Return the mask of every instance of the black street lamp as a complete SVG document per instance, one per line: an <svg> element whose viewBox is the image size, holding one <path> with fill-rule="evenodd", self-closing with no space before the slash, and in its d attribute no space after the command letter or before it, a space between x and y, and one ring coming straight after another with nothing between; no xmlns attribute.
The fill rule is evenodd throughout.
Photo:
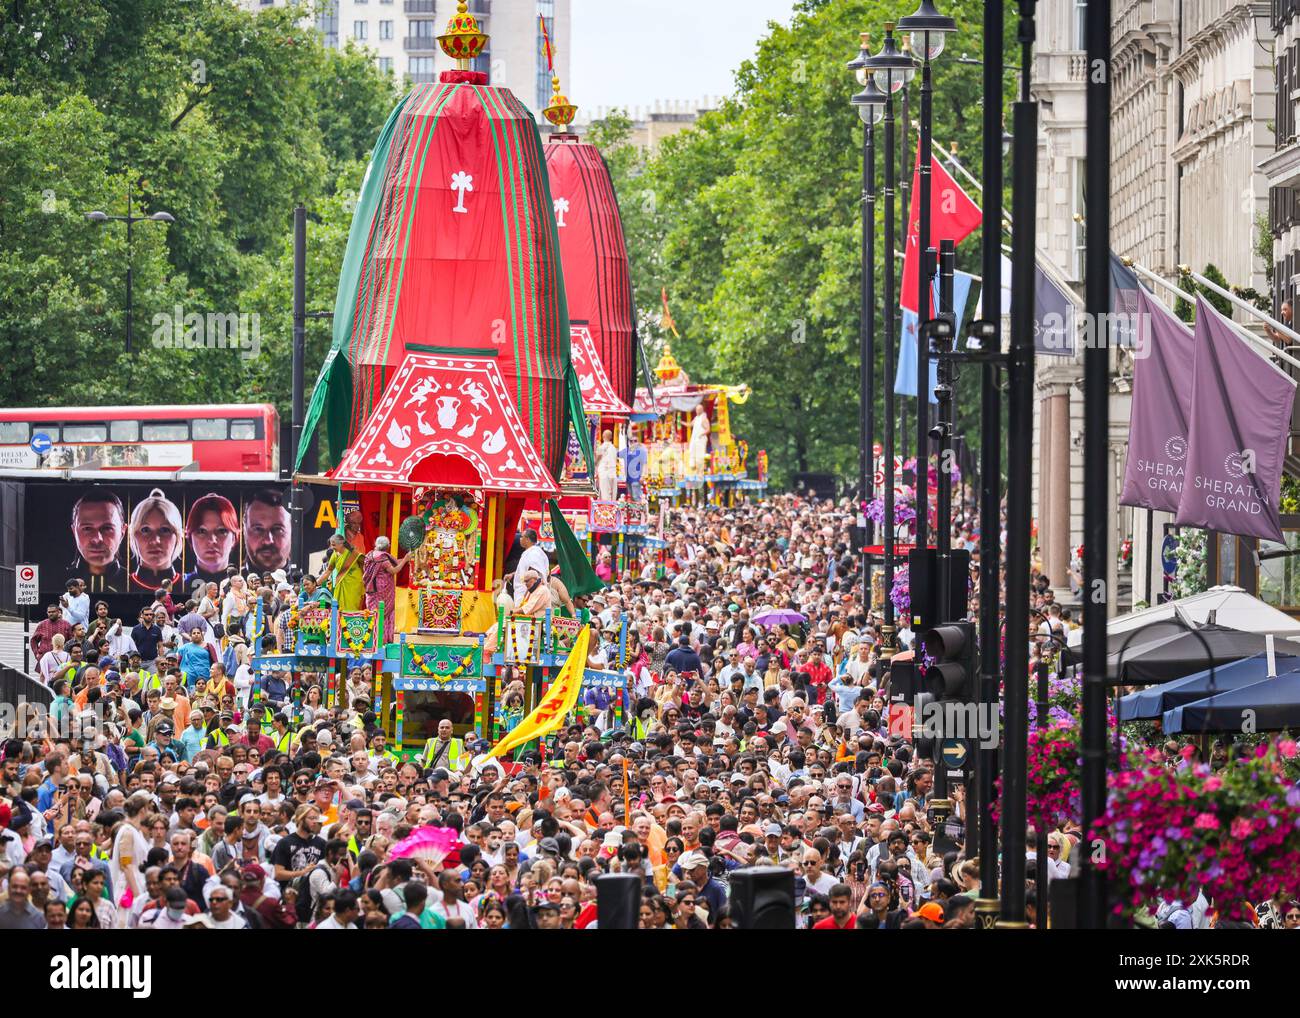
<svg viewBox="0 0 1300 1018"><path fill-rule="evenodd" d="M1000 607L1001 403L999 366L987 359L981 367L980 554L980 605L979 628L980 656L979 703L989 713L998 700L1000 679ZM1002 50L1004 20L1002 3L984 4L983 143L983 186L984 202L982 231L983 319L971 328L981 350L1001 353L1001 201L1003 189L1003 162L1008 140L1000 127L1003 97ZM982 740L976 752L976 791L979 820L980 895L975 907L982 928L993 928L1000 908L998 897L998 829L989 816L989 807L996 796L997 746L985 746Z"/></svg>
<svg viewBox="0 0 1300 1018"><path fill-rule="evenodd" d="M858 495L865 543L874 543L874 528L867 521L866 505L875 497L871 459L874 440L874 345L875 173L874 127L883 115L886 98L876 85L866 66L869 59L869 33L862 32L860 54L847 65L863 88L850 99L864 125L861 212L862 249L862 271L860 313L860 415ZM864 589L864 605L869 606L871 593L869 557L864 551L862 565Z"/></svg>
<svg viewBox="0 0 1300 1018"><path fill-rule="evenodd" d="M884 447L883 452L885 483L883 538L885 624L882 628L885 655L893 652L897 630L894 604L891 597L895 558L894 547L894 501L895 493L893 420L894 414L895 283L893 254L895 245L894 199L895 186L895 123L893 97L915 73L911 59L901 52L895 42L892 23L886 23L884 43L881 52L867 59L863 69L870 73L877 88L885 97L883 122L885 131L884 234L885 253L884 266L883 322L885 335L884 394Z"/></svg>
<svg viewBox="0 0 1300 1018"><path fill-rule="evenodd" d="M922 72L920 126L918 259L917 268L918 335L927 335L925 327L931 319L929 295L933 271L930 258L931 179L933 155L931 149L933 91L931 62L943 54L947 35L956 32L955 20L939 13L932 0L922 0L918 9L898 22L898 31L910 33L911 48L921 60ZM917 341L916 497L915 548L924 557L928 545L929 381L930 356L927 343ZM937 521L939 526L948 525L943 521Z"/></svg>
<svg viewBox="0 0 1300 1018"><path fill-rule="evenodd" d="M1109 548L1108 515L1110 483L1107 446L1109 426L1109 337L1103 333L1084 353L1084 485L1088 495L1084 507L1084 545L1083 672L1081 724L1081 803L1085 832L1104 812L1106 804L1106 695L1107 667L1106 616L1108 600L1105 589ZM1086 90L1087 228L1085 261L1086 311L1093 324L1106 321L1111 308L1110 244L1111 208L1109 188L1111 83L1110 73L1089 73ZM1106 874L1094 865L1090 844L1080 844L1081 878L1078 922L1081 928L1103 929L1108 917ZM1085 36L1088 68L1111 68L1111 0L1090 0L1086 9Z"/></svg>
<svg viewBox="0 0 1300 1018"><path fill-rule="evenodd" d="M131 188L127 187L128 211L125 216L110 215L102 211L96 210L85 213L85 219L96 224L110 221L125 222L127 230L126 305L126 353L133 352L133 303L132 228L135 223L142 222L175 223L175 218L169 213L160 211L147 216L133 216Z"/></svg>
<svg viewBox="0 0 1300 1018"><path fill-rule="evenodd" d="M1030 556L1034 358L1035 227L1037 192L1037 104L1030 93L1030 76L1035 27L1035 0L1021 0L1018 36L1023 67L1019 97L1013 111L1013 206L1011 335L1009 359L1006 578L1006 654L1002 810L1002 879L999 928L1025 928L1026 823L1029 654ZM996 201L996 194L989 194L988 203ZM1097 495L1090 491L1089 502Z"/></svg>

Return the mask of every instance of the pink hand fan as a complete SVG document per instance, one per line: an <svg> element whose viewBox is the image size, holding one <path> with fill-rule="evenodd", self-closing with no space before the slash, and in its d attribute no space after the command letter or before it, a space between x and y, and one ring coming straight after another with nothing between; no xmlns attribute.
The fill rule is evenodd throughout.
<svg viewBox="0 0 1300 1018"><path fill-rule="evenodd" d="M412 832L409 836L392 846L389 856L395 858L407 857L423 860L432 865L439 865L454 851L458 850L463 844L458 831L453 828L422 826Z"/></svg>

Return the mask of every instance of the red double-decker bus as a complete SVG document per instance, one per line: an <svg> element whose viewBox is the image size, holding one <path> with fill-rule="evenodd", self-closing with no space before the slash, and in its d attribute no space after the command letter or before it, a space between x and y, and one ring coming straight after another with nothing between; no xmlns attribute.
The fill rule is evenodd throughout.
<svg viewBox="0 0 1300 1018"><path fill-rule="evenodd" d="M209 480L267 481L279 480L279 417L272 404L229 405L123 406L0 409L0 476L28 480L56 477L68 479Z"/></svg>

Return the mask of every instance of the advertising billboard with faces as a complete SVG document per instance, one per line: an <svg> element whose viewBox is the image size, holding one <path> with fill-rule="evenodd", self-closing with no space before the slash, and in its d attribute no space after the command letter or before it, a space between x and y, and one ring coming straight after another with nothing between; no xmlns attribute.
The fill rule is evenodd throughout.
<svg viewBox="0 0 1300 1018"><path fill-rule="evenodd" d="M232 570L265 574L290 569L293 528L288 486L209 482L170 483L124 482L119 484L37 483L25 485L24 560L41 564L42 594L56 599L73 577L83 579L92 598L135 595L138 600L151 596L166 583L175 601L182 601L206 581L220 582ZM323 489L309 503L315 508L306 515L304 542L305 568L322 559L336 524L331 492Z"/></svg>

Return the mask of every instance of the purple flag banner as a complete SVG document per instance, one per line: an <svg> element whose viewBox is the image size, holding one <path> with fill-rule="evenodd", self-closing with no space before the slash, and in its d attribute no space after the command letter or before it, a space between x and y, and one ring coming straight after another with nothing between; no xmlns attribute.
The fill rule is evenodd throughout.
<svg viewBox="0 0 1300 1018"><path fill-rule="evenodd" d="M1248 346L1215 309L1198 296L1194 337L1195 347L1186 474L1176 522L1225 533L1282 542L1278 505L1284 456L1297 384Z"/></svg>
<svg viewBox="0 0 1300 1018"><path fill-rule="evenodd" d="M1140 287L1135 293L1135 309L1138 325L1128 449L1120 504L1177 513L1184 486L1193 377L1194 343L1191 331Z"/></svg>

